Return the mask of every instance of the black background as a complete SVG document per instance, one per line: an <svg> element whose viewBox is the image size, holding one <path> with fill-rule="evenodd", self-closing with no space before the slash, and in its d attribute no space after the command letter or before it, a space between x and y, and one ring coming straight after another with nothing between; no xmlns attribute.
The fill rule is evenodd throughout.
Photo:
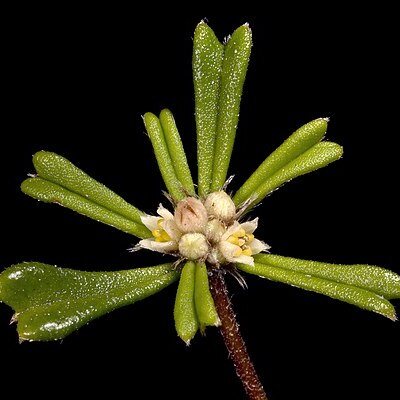
<svg viewBox="0 0 400 400"><path fill-rule="evenodd" d="M165 260L155 254L126 252L135 242L135 238L59 207L38 203L19 192L19 184L32 169L31 155L42 148L61 154L145 212L154 212L162 198L163 185L140 116L149 111L156 113L168 106L174 113L193 171L196 163L193 87L191 79L192 34L197 23L205 16L221 40L241 24L248 21L253 31L254 44L242 103L239 127L230 172L236 176L230 188L234 191L270 152L301 125L317 117L331 117L327 138L344 146L344 158L324 169L291 182L266 199L256 212L260 217L258 235L270 244L275 254L332 262L377 264L400 273L397 254L397 160L398 112L389 97L396 94L394 32L388 15L369 10L353 13L346 9L335 17L326 9L303 15L271 12L265 15L215 16L206 13L181 17L115 9L69 10L38 9L9 12L4 45L6 124L2 131L1 181L2 241L0 256L1 269L16 262L34 260L66 267L90 270L114 270L155 264ZM4 305L0 305L0 380L18 395L23 392L54 398L58 394L83 395L108 394L114 398L245 399L217 330L209 329L205 338L197 336L188 349L175 335L172 313L176 285L172 285L157 295L98 319L60 342L19 344L14 326L7 326L13 310ZM228 278L234 306L255 365L272 400L299 398L315 399L394 398L399 370L389 364L399 358L399 323L316 294L249 276L247 291Z"/></svg>

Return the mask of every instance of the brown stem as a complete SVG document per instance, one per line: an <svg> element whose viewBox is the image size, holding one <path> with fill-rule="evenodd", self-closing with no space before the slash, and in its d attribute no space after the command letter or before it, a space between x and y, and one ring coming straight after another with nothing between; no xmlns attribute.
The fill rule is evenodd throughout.
<svg viewBox="0 0 400 400"><path fill-rule="evenodd" d="M238 324L230 301L223 274L220 270L214 270L210 277L210 290L221 322L220 331L223 337L224 341L234 365L237 374L243 385L247 395L250 400L268 400L264 390L248 354L245 343L240 333Z"/></svg>

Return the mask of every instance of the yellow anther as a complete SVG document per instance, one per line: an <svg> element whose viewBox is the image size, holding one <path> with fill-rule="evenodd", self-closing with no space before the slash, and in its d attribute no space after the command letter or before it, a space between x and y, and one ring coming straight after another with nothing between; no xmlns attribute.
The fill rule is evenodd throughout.
<svg viewBox="0 0 400 400"><path fill-rule="evenodd" d="M167 232L163 229L156 229L152 231L152 234L156 241L157 242L166 242L171 240L171 239Z"/></svg>
<svg viewBox="0 0 400 400"><path fill-rule="evenodd" d="M162 225L161 225L164 220L165 219L161 218L157 221L157 226L161 229L163 229Z"/></svg>
<svg viewBox="0 0 400 400"><path fill-rule="evenodd" d="M171 241L171 238L165 230L162 230L161 232L160 239L164 242Z"/></svg>
<svg viewBox="0 0 400 400"><path fill-rule="evenodd" d="M235 245L239 245L239 239L236 237L232 235L233 236L228 237L227 241L230 243L234 244Z"/></svg>
<svg viewBox="0 0 400 400"><path fill-rule="evenodd" d="M160 237L161 235L161 231L160 229L156 229L152 231L152 234L156 239Z"/></svg>
<svg viewBox="0 0 400 400"><path fill-rule="evenodd" d="M238 240L238 246L242 247L246 242L246 241L243 237L243 239L241 238L239 239Z"/></svg>
<svg viewBox="0 0 400 400"><path fill-rule="evenodd" d="M242 250L242 254L248 256L252 256L252 251L250 247L246 247L248 248Z"/></svg>
<svg viewBox="0 0 400 400"><path fill-rule="evenodd" d="M231 236L239 237L237 238L245 236L246 234L245 230L242 228L239 229L239 230L232 234L234 235Z"/></svg>
<svg viewBox="0 0 400 400"><path fill-rule="evenodd" d="M251 233L247 233L246 235L247 239L247 243L251 243L254 239L254 235Z"/></svg>
<svg viewBox="0 0 400 400"><path fill-rule="evenodd" d="M240 247L236 247L238 248L236 249L234 254L232 255L235 257L239 257L242 253L242 249Z"/></svg>

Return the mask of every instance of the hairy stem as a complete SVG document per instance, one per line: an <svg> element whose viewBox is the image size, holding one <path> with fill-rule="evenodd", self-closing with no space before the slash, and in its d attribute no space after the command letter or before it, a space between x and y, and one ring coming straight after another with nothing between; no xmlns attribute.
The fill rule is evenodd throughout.
<svg viewBox="0 0 400 400"><path fill-rule="evenodd" d="M220 330L237 374L243 385L247 395L250 400L267 400L266 394L259 379L253 364L250 359L245 343L240 333L239 328L230 300L222 272L218 270L214 270L210 277L210 289L221 323Z"/></svg>

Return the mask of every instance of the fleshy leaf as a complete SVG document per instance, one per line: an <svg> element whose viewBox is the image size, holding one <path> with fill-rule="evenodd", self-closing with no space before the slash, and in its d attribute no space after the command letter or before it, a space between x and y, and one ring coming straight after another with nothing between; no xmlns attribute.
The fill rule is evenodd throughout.
<svg viewBox="0 0 400 400"><path fill-rule="evenodd" d="M316 144L280 169L270 177L268 178L253 191L250 197L250 207L254 206L264 199L270 193L285 183L295 178L326 166L331 163L341 158L343 151L342 147L336 143L325 141Z"/></svg>
<svg viewBox="0 0 400 400"><path fill-rule="evenodd" d="M178 180L168 148L167 143L164 136L164 132L162 126L158 117L148 111L143 117L145 126L153 147L154 152L159 168L161 174L168 191L171 196L175 201L179 201L186 196L182 183Z"/></svg>
<svg viewBox="0 0 400 400"><path fill-rule="evenodd" d="M214 301L210 292L209 287L208 274L206 265L204 263L196 262L195 281L195 301L196 311L201 331L204 332L206 326L220 326L220 321L215 306Z"/></svg>
<svg viewBox="0 0 400 400"><path fill-rule="evenodd" d="M196 313L194 294L195 286L195 263L192 261L188 261L184 266L182 270L177 291L174 309L174 317L176 330L179 337L188 345L195 335L199 327L199 324Z"/></svg>
<svg viewBox="0 0 400 400"><path fill-rule="evenodd" d="M349 265L335 264L305 260L264 253L253 256L255 261L263 264L286 269L326 279L359 287L376 293L383 296L388 299L393 299L400 298L400 276L389 270L376 266L361 264Z"/></svg>
<svg viewBox="0 0 400 400"><path fill-rule="evenodd" d="M254 267L244 264L236 264L239 270L275 281L281 282L307 290L326 295L332 298L340 300L367 310L376 312L394 321L397 320L395 309L391 303L380 295L362 288L317 277L294 271L259 263L255 263Z"/></svg>
<svg viewBox="0 0 400 400"><path fill-rule="evenodd" d="M112 272L87 272L61 268L45 264L33 262L28 262L11 266L0 274L0 300L12 307L15 311L14 319L18 322L17 329L21 340L32 340L45 341L63 338L88 322L120 307L136 302L156 293L178 279L179 275L171 263L157 266Z"/></svg>
<svg viewBox="0 0 400 400"><path fill-rule="evenodd" d="M296 158L321 140L327 131L328 119L324 118L319 118L308 123L302 126L298 129L288 138L274 151L268 156L235 194L233 199L236 205L243 203L250 198L260 185L281 169L287 164Z"/></svg>
<svg viewBox="0 0 400 400"><path fill-rule="evenodd" d="M197 139L198 179L198 187L199 195L203 196L208 194L211 187L214 156L215 137L216 133L219 104L220 84L224 47L218 40L213 31L204 21L201 21L196 28L193 41L193 76L195 99L195 112Z"/></svg>
<svg viewBox="0 0 400 400"><path fill-rule="evenodd" d="M114 227L125 232L136 236L140 238L147 238L151 236L151 232L141 223L137 223L106 208L93 202L88 199L57 184L38 177L33 178L29 178L22 182L21 187L22 192L38 200L45 202L58 204L88 217Z"/></svg>
<svg viewBox="0 0 400 400"><path fill-rule="evenodd" d="M195 192L194 185L183 146L173 115L169 109L165 109L161 111L159 118L163 131L168 150L176 176L185 191L190 195L194 196Z"/></svg>
<svg viewBox="0 0 400 400"><path fill-rule="evenodd" d="M67 189L72 192L84 197L92 202L141 225L140 217L145 214L124 200L124 199L88 175L65 158L55 153L44 151L39 151L33 157L33 163L39 177L54 183Z"/></svg>
<svg viewBox="0 0 400 400"><path fill-rule="evenodd" d="M217 191L221 189L225 183L234 143L239 117L240 103L252 45L252 34L249 25L245 24L235 30L225 46L221 77L218 116L217 129L215 141L212 183L211 187L211 191Z"/></svg>

